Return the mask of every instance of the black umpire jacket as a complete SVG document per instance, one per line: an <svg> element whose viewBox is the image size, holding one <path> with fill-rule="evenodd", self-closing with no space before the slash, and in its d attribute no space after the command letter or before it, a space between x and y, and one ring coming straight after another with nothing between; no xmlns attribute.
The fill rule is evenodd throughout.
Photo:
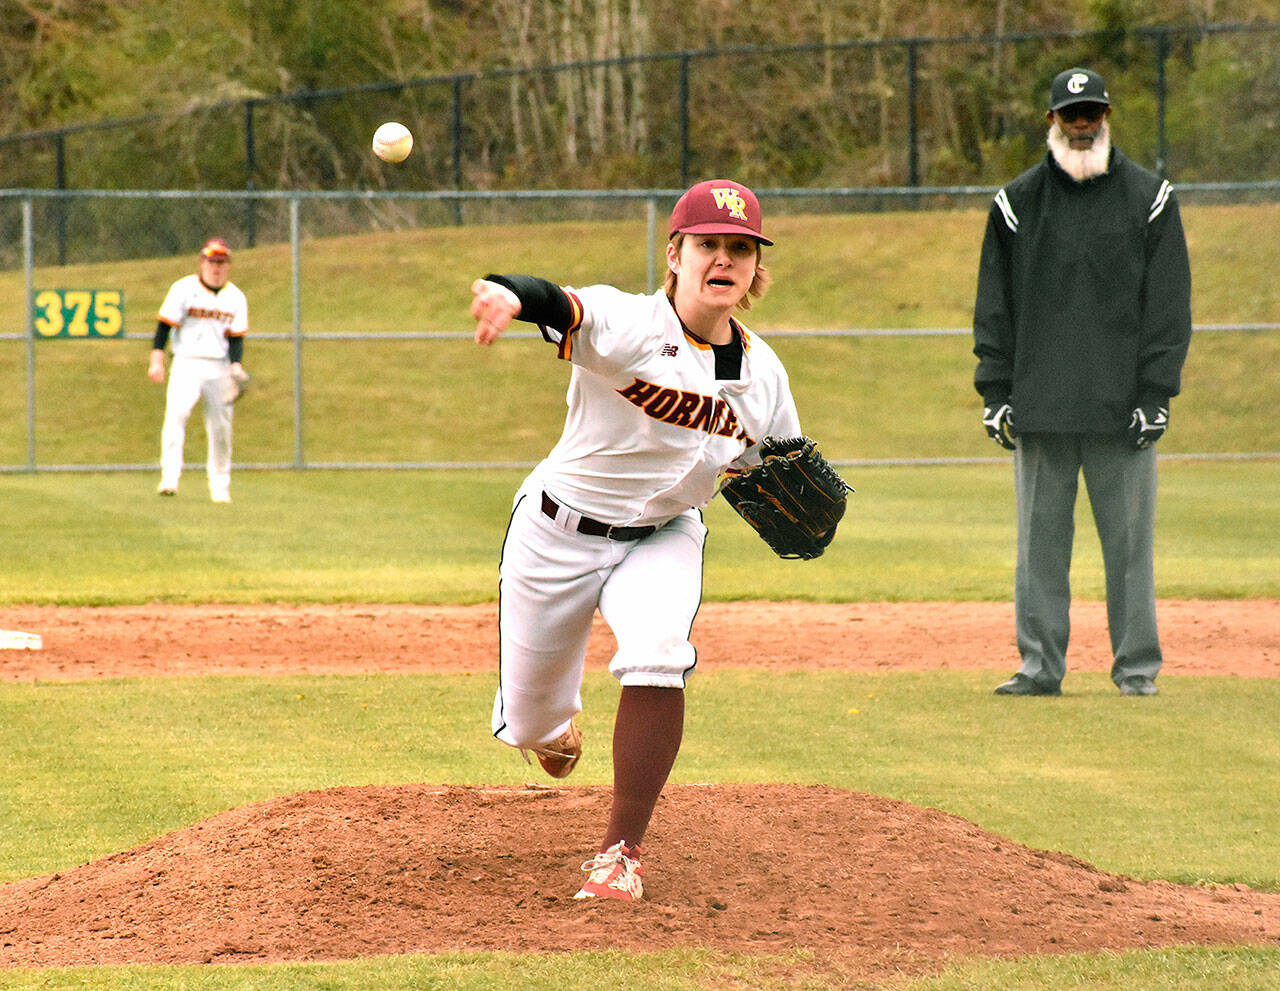
<svg viewBox="0 0 1280 991"><path fill-rule="evenodd" d="M1082 183L1065 174L1049 152L1043 162L1014 179L995 196L988 219L981 256L974 319L975 387L989 406L1009 401L1018 433L1124 433L1136 405L1165 405L1179 392L1181 371L1191 337L1190 268L1180 213L1171 185L1113 148L1108 171Z"/></svg>

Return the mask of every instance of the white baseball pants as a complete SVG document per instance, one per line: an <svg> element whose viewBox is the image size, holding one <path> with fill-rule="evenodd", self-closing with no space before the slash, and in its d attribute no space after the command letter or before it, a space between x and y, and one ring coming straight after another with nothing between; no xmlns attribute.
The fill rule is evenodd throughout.
<svg viewBox="0 0 1280 991"><path fill-rule="evenodd" d="M228 494L232 463L232 430L233 406L226 401L230 383L230 364L226 359L175 357L171 364L166 394L166 409L161 438L161 487L176 489L183 469L186 427L190 415L198 401L203 401L204 419L208 441L207 474L211 494L215 497Z"/></svg>
<svg viewBox="0 0 1280 991"><path fill-rule="evenodd" d="M701 599L704 543L707 531L698 512L690 509L640 541L622 541L576 532L576 515L564 513L558 522L541 511L541 487L524 487L517 496L503 549L500 570L500 678L492 715L492 731L499 740L516 747L528 747L556 738L582 708L581 689L587 643L597 607L616 638L617 648L608 668L621 685L682 688L696 663L696 652L688 637Z"/></svg>

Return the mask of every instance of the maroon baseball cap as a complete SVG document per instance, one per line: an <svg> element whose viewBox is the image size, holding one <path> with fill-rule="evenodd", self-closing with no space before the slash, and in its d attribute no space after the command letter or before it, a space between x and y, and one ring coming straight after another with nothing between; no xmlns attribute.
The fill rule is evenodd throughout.
<svg viewBox="0 0 1280 991"><path fill-rule="evenodd" d="M215 237L208 240L202 247L200 253L201 258L220 257L230 257L231 251L228 245L222 238Z"/></svg>
<svg viewBox="0 0 1280 991"><path fill-rule="evenodd" d="M670 235L679 232L697 234L745 234L765 245L773 245L772 241L761 234L761 210L757 197L746 187L731 180L715 179L698 183L681 196L671 214Z"/></svg>

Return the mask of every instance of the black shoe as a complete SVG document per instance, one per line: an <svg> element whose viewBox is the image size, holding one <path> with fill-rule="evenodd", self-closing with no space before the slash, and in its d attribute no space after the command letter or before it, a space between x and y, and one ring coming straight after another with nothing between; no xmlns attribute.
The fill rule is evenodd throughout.
<svg viewBox="0 0 1280 991"><path fill-rule="evenodd" d="M998 686L995 690L995 694L1027 696L1061 696L1060 686L1056 684L1050 685L1037 681L1019 672L1015 674L1012 678Z"/></svg>
<svg viewBox="0 0 1280 991"><path fill-rule="evenodd" d="M1130 696L1145 696L1158 694L1158 690L1154 684L1153 678L1143 675L1133 675L1120 680L1118 686L1122 694Z"/></svg>

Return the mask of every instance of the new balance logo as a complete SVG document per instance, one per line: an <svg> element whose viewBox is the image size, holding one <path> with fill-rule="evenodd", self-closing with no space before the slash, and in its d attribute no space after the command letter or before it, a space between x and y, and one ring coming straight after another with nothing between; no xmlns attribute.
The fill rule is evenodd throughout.
<svg viewBox="0 0 1280 991"><path fill-rule="evenodd" d="M678 346L673 344L665 344L660 351L661 355L667 357L675 357L678 353Z"/></svg>

